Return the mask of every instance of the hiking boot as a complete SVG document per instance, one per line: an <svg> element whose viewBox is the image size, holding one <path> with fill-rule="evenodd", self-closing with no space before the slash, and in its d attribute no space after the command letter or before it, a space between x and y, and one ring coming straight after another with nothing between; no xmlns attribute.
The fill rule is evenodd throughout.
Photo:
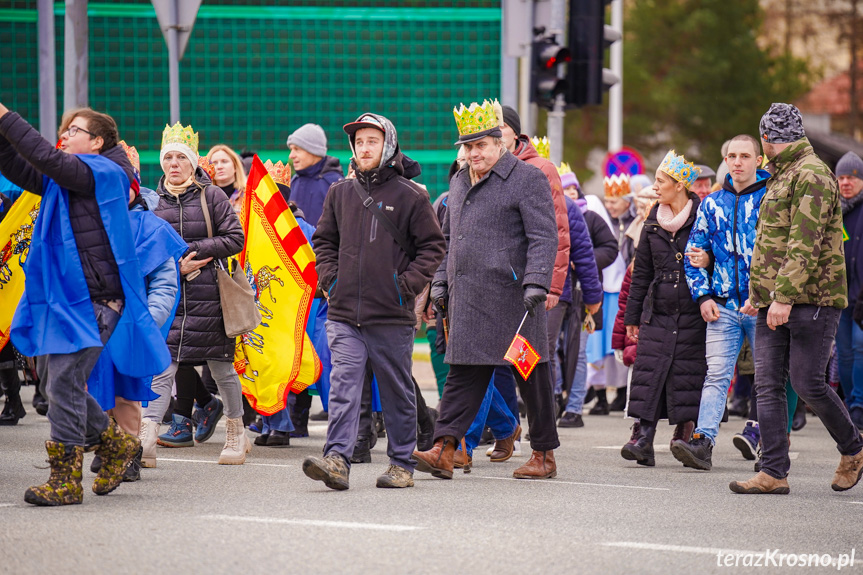
<svg viewBox="0 0 863 575"><path fill-rule="evenodd" d="M242 417L233 419L227 417L226 424L226 440L218 461L219 465L241 465L245 462L246 456L252 449L252 445L245 433L245 429L242 422Z"/></svg>
<svg viewBox="0 0 863 575"><path fill-rule="evenodd" d="M391 464L385 473L378 477L376 483L376 487L381 488L405 488L414 486L413 473L405 468Z"/></svg>
<svg viewBox="0 0 863 575"><path fill-rule="evenodd" d="M621 455L625 460L636 461L637 464L645 466L655 466L655 455L653 441L656 430L655 424L646 424L641 422L638 430L638 434L634 441L631 440L621 448Z"/></svg>
<svg viewBox="0 0 863 575"><path fill-rule="evenodd" d="M12 426L17 425L18 421L26 416L26 411L21 400L20 395L16 393L13 395L7 395L6 402L4 408L0 414L0 426Z"/></svg>
<svg viewBox="0 0 863 575"><path fill-rule="evenodd" d="M617 389L617 393L614 400L609 404L609 410L612 412L623 412L626 406L627 395L627 391L626 387L622 387Z"/></svg>
<svg viewBox="0 0 863 575"><path fill-rule="evenodd" d="M520 437L522 429L520 425L517 425L512 435L502 440L496 440L495 444L495 448L490 457L491 462L502 462L506 461L512 457L514 452L514 443L516 438Z"/></svg>
<svg viewBox="0 0 863 575"><path fill-rule="evenodd" d="M218 422L223 414L223 403L219 398L215 397L204 407L196 409L192 418L196 425L196 429L194 437L195 442L200 443L206 442L214 433Z"/></svg>
<svg viewBox="0 0 863 575"><path fill-rule="evenodd" d="M745 460L755 460L760 440L760 429L757 421L748 420L745 425L744 430L740 433L733 436L733 444L742 454Z"/></svg>
<svg viewBox="0 0 863 575"><path fill-rule="evenodd" d="M641 431L640 420L636 419L631 427L632 433L627 445L635 444L640 436Z"/></svg>
<svg viewBox="0 0 863 575"><path fill-rule="evenodd" d="M472 456L469 455L465 457L465 453L459 449L454 453L453 460L453 467L456 469L463 469L463 473L470 473L472 468Z"/></svg>
<svg viewBox="0 0 863 575"><path fill-rule="evenodd" d="M673 446L675 442L679 440L685 442L689 442L696 425L692 421L676 424L670 443L670 448Z"/></svg>
<svg viewBox="0 0 863 575"><path fill-rule="evenodd" d="M430 473L435 477L443 479L452 479L454 464L454 456L456 445L456 439L451 436L444 436L437 439L431 450L422 452L414 451L412 457L417 463L416 470L425 473Z"/></svg>
<svg viewBox="0 0 863 575"><path fill-rule="evenodd" d="M742 482L733 481L729 485L732 492L740 494L788 494L790 490L787 479L776 479L764 472L760 472L750 480Z"/></svg>
<svg viewBox="0 0 863 575"><path fill-rule="evenodd" d="M563 428L575 428L584 427L582 415L570 412L564 412L563 416L562 416L558 422L558 427Z"/></svg>
<svg viewBox="0 0 863 575"><path fill-rule="evenodd" d="M129 464L126 469L123 476L123 482L133 482L141 479L140 471L141 467L141 459L143 450L140 446L138 452Z"/></svg>
<svg viewBox="0 0 863 575"><path fill-rule="evenodd" d="M167 432L158 436L157 443L164 447L176 448L185 447L194 447L194 439L191 419L178 414L173 414L171 425Z"/></svg>
<svg viewBox="0 0 863 575"><path fill-rule="evenodd" d="M713 443L703 434L697 433L693 435L691 442L686 442L681 440L677 440L672 443L671 450L674 457L686 467L700 470L709 471L712 467L712 455Z"/></svg>
<svg viewBox="0 0 863 575"><path fill-rule="evenodd" d="M522 466L516 469L513 473L513 477L517 479L548 479L556 477L556 464L553 451L538 451L534 450L529 460Z"/></svg>
<svg viewBox="0 0 863 575"><path fill-rule="evenodd" d="M358 438L354 448L354 450L350 458L350 463L354 464L369 463L371 462L371 438L363 436Z"/></svg>
<svg viewBox="0 0 863 575"><path fill-rule="evenodd" d="M145 468L156 468L156 451L157 439L159 434L160 424L156 421L146 419L142 419L139 433L139 437L142 447L141 466Z"/></svg>
<svg viewBox="0 0 863 575"><path fill-rule="evenodd" d="M323 481L328 488L336 490L347 490L349 487L349 469L343 458L337 454L329 454L322 458L314 457L308 457L303 461L302 469L306 476L314 480Z"/></svg>
<svg viewBox="0 0 863 575"><path fill-rule="evenodd" d="M840 461L832 481L831 488L835 491L844 491L852 488L858 483L863 475L863 450L855 455L845 455L841 456Z"/></svg>
<svg viewBox="0 0 863 575"><path fill-rule="evenodd" d="M25 491L24 499L28 503L39 506L53 506L77 504L82 503L83 498L82 477L83 455L83 447L77 446L71 446L67 447L62 443L47 441L45 445L51 472L48 480L45 484L31 487Z"/></svg>
<svg viewBox="0 0 863 575"><path fill-rule="evenodd" d="M129 464L136 456L141 446L140 440L135 436L127 433L111 418L107 429L100 436L101 442L95 453L102 459L102 464L92 487L93 492L99 495L105 495L113 491L122 483L124 474Z"/></svg>

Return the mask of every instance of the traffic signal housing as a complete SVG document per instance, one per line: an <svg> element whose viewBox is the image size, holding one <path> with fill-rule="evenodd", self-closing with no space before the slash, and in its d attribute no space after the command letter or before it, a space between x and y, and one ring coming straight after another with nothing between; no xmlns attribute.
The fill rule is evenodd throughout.
<svg viewBox="0 0 863 575"><path fill-rule="evenodd" d="M565 94L567 90L567 83L566 79L558 77L558 65L570 63L571 55L569 48L560 44L550 37L536 39L532 44L531 101L550 110L553 108L557 94Z"/></svg>
<svg viewBox="0 0 863 575"><path fill-rule="evenodd" d="M615 42L622 38L618 30L605 24L606 7L610 0L569 0L569 44L572 60L568 68L565 97L568 105L576 107L602 104L603 93L619 82L620 78L610 70L604 67L606 50Z"/></svg>

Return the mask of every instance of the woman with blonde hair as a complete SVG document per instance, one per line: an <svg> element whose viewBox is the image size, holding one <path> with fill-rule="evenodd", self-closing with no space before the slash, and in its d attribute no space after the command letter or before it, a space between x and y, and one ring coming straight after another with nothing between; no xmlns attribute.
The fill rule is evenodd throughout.
<svg viewBox="0 0 863 575"><path fill-rule="evenodd" d="M241 158L231 148L224 144L217 144L211 148L207 155L207 160L212 165L214 173L213 183L222 189L228 197L234 210L237 214L241 213L246 182L246 177Z"/></svg>

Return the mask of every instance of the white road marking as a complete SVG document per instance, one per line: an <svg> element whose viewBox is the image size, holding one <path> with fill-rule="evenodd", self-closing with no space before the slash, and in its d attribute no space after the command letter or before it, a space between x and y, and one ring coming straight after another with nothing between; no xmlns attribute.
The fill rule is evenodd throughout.
<svg viewBox="0 0 863 575"><path fill-rule="evenodd" d="M313 527L341 528L350 529L361 529L404 532L425 529L419 526L399 525L334 521L299 519L291 519L260 517L252 517L221 515L205 515L200 517L204 519L209 519L233 521L241 521L271 524L280 524Z"/></svg>
<svg viewBox="0 0 863 575"><path fill-rule="evenodd" d="M186 462L191 463L214 464L218 464L218 461L210 460L183 459L177 458L173 458L157 457L157 461ZM283 468L299 468L299 465L295 464L291 465L283 464L259 463L247 462L242 465L251 466L280 467Z"/></svg>
<svg viewBox="0 0 863 575"><path fill-rule="evenodd" d="M622 445L616 445L614 446L593 446L594 449L621 450ZM654 450L658 452L663 451L669 452L671 450L666 444L654 445Z"/></svg>
<svg viewBox="0 0 863 575"><path fill-rule="evenodd" d="M740 554L742 555L755 553L759 553L762 551L753 551L729 549L672 545L631 542L610 542L602 543L603 546L657 551L679 552L683 553L716 555L720 553L724 555L731 554Z"/></svg>
<svg viewBox="0 0 863 575"><path fill-rule="evenodd" d="M661 488L627 485L591 483L583 482L560 481L555 479L547 482L543 482L543 484L553 484L574 485L585 486L606 487L632 489L645 490L670 491L670 488ZM527 480L505 477L474 476L482 479L503 480L524 482Z"/></svg>
<svg viewBox="0 0 863 575"><path fill-rule="evenodd" d="M0 508L9 507L16 507L17 505L18 504L10 503L2 503L1 505L0 503Z"/></svg>

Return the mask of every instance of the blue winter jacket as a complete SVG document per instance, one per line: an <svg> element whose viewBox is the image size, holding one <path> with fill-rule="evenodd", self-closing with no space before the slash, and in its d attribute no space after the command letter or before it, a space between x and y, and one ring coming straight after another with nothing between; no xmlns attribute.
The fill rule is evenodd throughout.
<svg viewBox="0 0 863 575"><path fill-rule="evenodd" d="M603 292L599 277L594 251L590 236L583 214L577 203L566 196L566 202L569 225L571 246L570 251L570 263L567 276L560 300L572 303L572 284L577 281L581 283L584 303L589 304L599 303L603 297Z"/></svg>
<svg viewBox="0 0 863 575"><path fill-rule="evenodd" d="M728 309L737 310L748 300L751 260L756 237L756 225L769 173L758 169L756 182L740 192L735 191L730 175L726 176L723 188L707 196L701 203L686 248L687 253L694 248L701 248L710 254L713 264L712 271L708 268L696 268L690 264L689 258L685 258L685 268L688 286L694 300L700 305L708 298L716 300L719 305Z"/></svg>
<svg viewBox="0 0 863 575"><path fill-rule="evenodd" d="M316 225L322 214L324 200L331 185L335 182L343 179L343 172L338 159L330 156L324 156L319 162L305 169L297 170L291 180L291 199L305 215L307 222L312 225Z"/></svg>

